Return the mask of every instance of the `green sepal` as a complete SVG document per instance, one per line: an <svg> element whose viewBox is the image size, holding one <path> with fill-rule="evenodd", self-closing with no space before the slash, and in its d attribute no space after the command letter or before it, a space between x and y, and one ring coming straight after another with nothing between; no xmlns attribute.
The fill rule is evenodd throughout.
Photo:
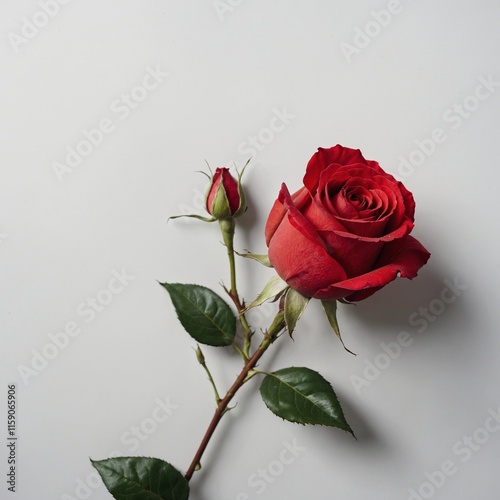
<svg viewBox="0 0 500 500"><path fill-rule="evenodd" d="M206 222L215 222L217 219L213 217L207 218L209 217L204 217L199 215L191 214L186 214L188 215L183 215L173 216L169 217L169 218L167 222L172 219L176 219L184 217L193 218Z"/></svg>
<svg viewBox="0 0 500 500"><path fill-rule="evenodd" d="M236 317L227 303L217 294L208 288L196 284L164 283L159 283L168 291L180 322L187 332L198 342L212 346L228 346L232 344L236 333Z"/></svg>
<svg viewBox="0 0 500 500"><path fill-rule="evenodd" d="M245 308L245 312L246 311L254 307L259 306L267 300L276 298L282 295L284 291L288 288L288 284L277 275L275 275L267 283L262 291L257 297L250 305Z"/></svg>
<svg viewBox="0 0 500 500"><path fill-rule="evenodd" d="M251 160L251 158L247 160L240 174L238 171L238 179L237 181L240 204L238 209L233 215L233 217L237 217L244 213L247 209L246 196L242 186L241 180L246 168Z"/></svg>
<svg viewBox="0 0 500 500"><path fill-rule="evenodd" d="M342 344L345 350L352 354L357 355L346 347L343 341L337 319L337 301L333 300L334 301L321 301L326 315L330 325Z"/></svg>
<svg viewBox="0 0 500 500"><path fill-rule="evenodd" d="M168 463L160 459L145 457L118 457L99 461L90 460L92 464L100 475L106 487L116 500L187 500L189 496L189 483L179 471Z"/></svg>
<svg viewBox="0 0 500 500"><path fill-rule="evenodd" d="M279 310L273 320L273 321L267 331L270 336L274 339L276 339L278 335L286 326L284 315L284 311L283 310Z"/></svg>
<svg viewBox="0 0 500 500"><path fill-rule="evenodd" d="M298 320L306 308L311 298L304 296L292 288L289 288L284 299L284 315L285 321L289 335L291 336Z"/></svg>
<svg viewBox="0 0 500 500"><path fill-rule="evenodd" d="M200 173L208 178L209 181L211 181L213 177L213 174L211 170L210 166L206 160L205 161L207 164L210 174L210 175L205 172L200 170L195 172Z"/></svg>
<svg viewBox="0 0 500 500"><path fill-rule="evenodd" d="M221 180L211 206L208 211L218 220L230 218L236 216L231 214L230 207L225 188Z"/></svg>
<svg viewBox="0 0 500 500"><path fill-rule="evenodd" d="M356 306L357 304L355 302L351 302L345 299L345 298L336 299L339 301L337 302L339 302L346 305L352 305Z"/></svg>
<svg viewBox="0 0 500 500"><path fill-rule="evenodd" d="M246 258L249 258L259 262L260 263L265 266L271 268L273 267L271 263L267 254L254 254L247 251L246 253L241 253L235 252L238 256Z"/></svg>
<svg viewBox="0 0 500 500"><path fill-rule="evenodd" d="M267 407L277 416L294 423L331 426L340 428L354 435L352 430L345 419L341 406L331 385L318 373L308 368L302 367L289 367L266 375L260 387L260 393Z"/></svg>

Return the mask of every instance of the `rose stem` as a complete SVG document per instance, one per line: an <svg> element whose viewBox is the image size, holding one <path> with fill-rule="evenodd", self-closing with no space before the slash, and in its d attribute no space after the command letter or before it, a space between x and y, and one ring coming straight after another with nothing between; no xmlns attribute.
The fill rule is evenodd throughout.
<svg viewBox="0 0 500 500"><path fill-rule="evenodd" d="M235 229L235 220L231 218L227 219L219 220L219 225L223 236L223 240L226 247L229 261L230 273L230 290L227 292L237 308L241 325L242 325L244 335L243 356L248 361L251 344L252 331L243 312L244 306L240 300L237 290L236 277L236 271L234 245L233 245Z"/></svg>
<svg viewBox="0 0 500 500"><path fill-rule="evenodd" d="M216 428L225 412L230 402L238 390L250 379L252 375L249 376L250 371L254 368L261 357L267 349L276 339L284 327L283 311L280 311L276 317L268 331L264 333L264 338L250 359L247 361L242 370L225 396L219 403L212 419L196 453L184 477L189 481L199 466L203 454Z"/></svg>

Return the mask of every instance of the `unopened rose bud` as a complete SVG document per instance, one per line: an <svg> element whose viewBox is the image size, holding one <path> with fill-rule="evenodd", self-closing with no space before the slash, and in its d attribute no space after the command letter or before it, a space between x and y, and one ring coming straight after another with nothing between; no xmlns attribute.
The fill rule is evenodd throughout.
<svg viewBox="0 0 500 500"><path fill-rule="evenodd" d="M205 365L205 359L200 347L198 345L196 350L195 351L198 362L202 365Z"/></svg>
<svg viewBox="0 0 500 500"><path fill-rule="evenodd" d="M211 184L206 197L206 208L210 215L219 220L234 218L244 213L247 207L243 190L241 184L241 174L238 180L231 176L228 168L217 168L211 180Z"/></svg>

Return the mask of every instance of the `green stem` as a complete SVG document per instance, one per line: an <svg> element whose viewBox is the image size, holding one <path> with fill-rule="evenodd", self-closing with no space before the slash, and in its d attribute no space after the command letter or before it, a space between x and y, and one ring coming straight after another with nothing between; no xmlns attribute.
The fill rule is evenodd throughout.
<svg viewBox="0 0 500 500"><path fill-rule="evenodd" d="M253 332L248 324L244 313L242 313L240 308L240 321L243 329L244 335L243 354L249 359L249 355L251 346L251 341L253 334ZM242 308L243 310L243 305Z"/></svg>
<svg viewBox="0 0 500 500"><path fill-rule="evenodd" d="M235 349L245 362L247 361L249 357L245 354L236 341L233 341L232 345L234 349Z"/></svg>
<svg viewBox="0 0 500 500"><path fill-rule="evenodd" d="M203 354L199 346L198 347L196 353L197 358L199 362L204 369L206 373L214 391L216 401L216 405L219 405L221 400L220 396L218 391L213 377L207 365Z"/></svg>
<svg viewBox="0 0 500 500"><path fill-rule="evenodd" d="M223 236L223 240L227 250L230 272L230 288L228 292L236 307L240 316L239 317L243 332L244 337L243 350L237 349L240 354L243 354L243 358L245 361L249 359L249 354L251 346L251 340L253 333L243 312L244 308L244 305L240 299L237 289L236 271L234 245L235 223L234 218L219 220L219 225Z"/></svg>
<svg viewBox="0 0 500 500"><path fill-rule="evenodd" d="M235 221L232 217L228 219L223 219L219 220L219 224L223 236L223 240L226 247L229 261L230 271L230 284L231 282L230 293L232 295L237 295L236 276L236 271L234 249L233 243L234 239L235 227Z"/></svg>
<svg viewBox="0 0 500 500"><path fill-rule="evenodd" d="M284 329L285 325L283 311L278 312L278 313L269 329L265 334L263 339L253 355L247 362L229 390L219 404L196 453L184 477L189 481L196 470L200 469L200 462L203 454L216 428L227 409L228 405L234 396L241 387L256 374L253 370L264 353L267 349L278 337L280 332Z"/></svg>

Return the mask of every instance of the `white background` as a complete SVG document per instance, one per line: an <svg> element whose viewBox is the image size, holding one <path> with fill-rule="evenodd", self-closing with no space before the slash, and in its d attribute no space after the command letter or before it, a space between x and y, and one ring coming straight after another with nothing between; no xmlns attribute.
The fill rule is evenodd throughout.
<svg viewBox="0 0 500 500"><path fill-rule="evenodd" d="M340 306L339 319L346 344L357 356L346 353L329 329L317 303L311 304L298 325L294 342L284 336L261 361L262 370L304 365L317 370L332 383L358 440L338 429L297 426L271 415L259 398L257 378L240 392L237 407L225 417L191 483L192 500L306 500L494 499L500 491L498 468L500 433L492 416L500 411L497 265L500 80L500 4L495 0L390 1L226 1L216 2L72 0L47 16L36 1L3 2L0 24L1 173L0 193L1 327L1 437L6 435L7 383L18 384L17 495L6 491L7 447L2 437L0 497L26 500L111 499L104 486L96 486L89 458L102 459L113 453L161 457L185 472L215 407L210 386L193 353L194 341L181 329L167 294L156 281L198 283L220 291L219 282L228 280L226 258L216 226L186 219L167 223L169 215L200 212L207 179L195 171L236 163L240 168L249 157L249 135L259 138L259 149L244 178L250 207L238 230L237 247L264 254L263 229L268 212L284 180L293 191L300 186L306 163L317 148L340 144L359 149L405 183L417 200L415 235L433 255L414 281L398 280L355 308ZM208 347L203 350L221 389L228 387L241 367L235 353ZM238 262L240 289L246 299L253 299L273 272L251 261ZM65 164L68 150L79 146L88 154L71 171L56 174L54 163ZM92 131L106 118L109 129L98 145L85 149L83 130ZM383 350L405 330L412 341L389 359ZM80 331L59 350L51 340L70 323ZM130 277L122 291L113 295L105 291L114 271ZM257 328L266 326L274 313L271 305L250 316ZM149 70L159 71L156 89L138 90ZM90 314L87 301L98 296L111 302ZM140 101L124 106L122 96L133 91ZM296 448L294 460L281 452L287 444ZM157 409L158 400L170 405L169 416ZM142 438L131 438L134 426L140 428ZM460 286L455 293L446 290L450 283ZM278 112L289 118L272 121ZM403 167L403 158L417 165ZM429 141L434 131L440 142Z"/></svg>

